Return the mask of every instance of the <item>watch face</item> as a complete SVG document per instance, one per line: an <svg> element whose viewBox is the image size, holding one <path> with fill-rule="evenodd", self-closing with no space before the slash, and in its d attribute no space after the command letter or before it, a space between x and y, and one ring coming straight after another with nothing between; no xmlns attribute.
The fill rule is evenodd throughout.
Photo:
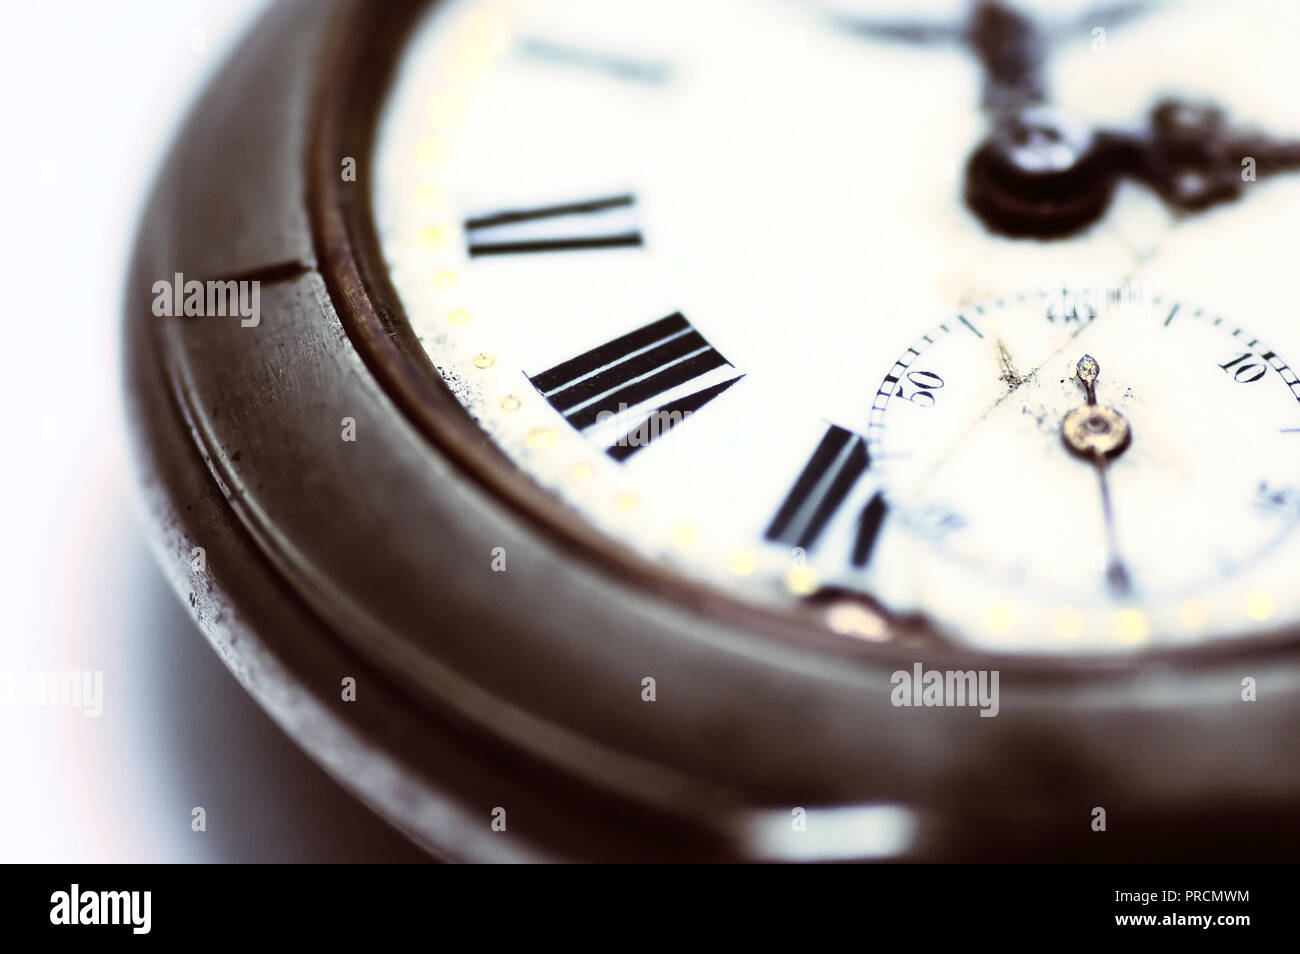
<svg viewBox="0 0 1300 954"><path fill-rule="evenodd" d="M1265 0L1220 18L1216 3L1033 6L1046 55L1028 90L999 85L998 64L980 60L966 4L802 3L777 0L451 1L429 9L403 52L375 140L372 201L380 246L402 306L432 363L468 413L514 465L579 521L657 565L764 607L832 606L828 624L856 638L881 639L878 617L920 618L951 644L1028 654L1114 653L1242 640L1300 623L1300 378L1300 311L1291 282L1300 182L1270 150L1300 130L1290 92L1300 84L1295 7ZM1144 161L1048 210L1033 188L1009 198L976 182L967 161L1012 93L1035 105L1049 102L1103 143L1138 141L1154 123L1166 161L1187 108L1151 113L1164 96L1219 104L1199 119L1258 132L1220 138L1212 176ZM1037 182L1080 173L1078 139L1031 130L1003 143L1018 172Z"/></svg>

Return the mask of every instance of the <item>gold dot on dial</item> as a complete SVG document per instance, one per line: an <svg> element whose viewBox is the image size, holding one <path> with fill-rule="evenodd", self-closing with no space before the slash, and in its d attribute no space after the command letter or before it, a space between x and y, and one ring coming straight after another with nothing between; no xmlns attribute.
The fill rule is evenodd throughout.
<svg viewBox="0 0 1300 954"><path fill-rule="evenodd" d="M446 243L451 233L450 227L444 224L434 224L421 229L418 236L420 242L425 245L437 247Z"/></svg>
<svg viewBox="0 0 1300 954"><path fill-rule="evenodd" d="M444 94L430 100L426 107L426 113L431 123L435 126L449 126L454 125L460 121L464 114L463 101L453 94Z"/></svg>
<svg viewBox="0 0 1300 954"><path fill-rule="evenodd" d="M1115 617L1115 634L1120 641L1127 645L1135 645L1145 642L1150 632L1150 625L1146 614L1140 610L1135 609L1119 610Z"/></svg>
<svg viewBox="0 0 1300 954"><path fill-rule="evenodd" d="M416 145L417 160L422 164L427 165L437 163L444 157L446 150L446 142L441 136L431 135L422 138Z"/></svg>
<svg viewBox="0 0 1300 954"><path fill-rule="evenodd" d="M1083 631L1085 624L1085 617L1083 612L1075 606L1065 606L1058 609L1053 616L1053 629L1056 636L1062 639L1073 639L1078 637Z"/></svg>
<svg viewBox="0 0 1300 954"><path fill-rule="evenodd" d="M985 628L995 634L1005 634L1014 626L1016 616L1015 609L1011 603L1004 601L1000 601L991 605L985 613L984 622Z"/></svg>
<svg viewBox="0 0 1300 954"><path fill-rule="evenodd" d="M729 570L734 576L743 577L751 575L757 569L757 560L753 553L746 551L739 551L732 555L728 563Z"/></svg>
<svg viewBox="0 0 1300 954"><path fill-rule="evenodd" d="M1205 626L1209 617L1209 608L1205 601L1198 598L1189 598L1180 605L1178 613L1181 624L1188 630L1198 630Z"/></svg>
<svg viewBox="0 0 1300 954"><path fill-rule="evenodd" d="M1271 594L1265 591L1257 591L1248 595L1246 603L1246 611L1249 618L1257 622L1263 622L1272 616L1275 606L1275 602Z"/></svg>
<svg viewBox="0 0 1300 954"><path fill-rule="evenodd" d="M674 528L672 532L672 538L674 545L681 549L686 549L694 545L698 538L698 531L694 526L687 524L681 524Z"/></svg>
<svg viewBox="0 0 1300 954"><path fill-rule="evenodd" d="M413 194L414 201L417 206L424 208L432 207L441 203L444 197L444 190L440 184L431 182L421 182L414 187Z"/></svg>
<svg viewBox="0 0 1300 954"><path fill-rule="evenodd" d="M534 450L545 450L554 446L558 438L558 434L554 429L548 428L541 428L531 432L527 438L525 443L528 448Z"/></svg>
<svg viewBox="0 0 1300 954"><path fill-rule="evenodd" d="M788 591L797 596L806 596L816 591L820 582L817 572L811 567L804 566L792 568L785 576L785 584Z"/></svg>

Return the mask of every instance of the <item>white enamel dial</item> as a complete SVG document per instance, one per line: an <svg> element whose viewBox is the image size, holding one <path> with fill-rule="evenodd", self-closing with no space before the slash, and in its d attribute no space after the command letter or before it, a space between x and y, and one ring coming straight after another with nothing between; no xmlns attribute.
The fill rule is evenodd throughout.
<svg viewBox="0 0 1300 954"><path fill-rule="evenodd" d="M986 130L979 65L961 42L844 28L846 22L914 23L924 35L958 34L966 4L746 0L451 0L434 5L409 41L380 124L369 182L382 249L404 308L436 368L490 439L574 515L644 557L745 599L783 607L830 587L866 595L895 612L927 616L954 642L1017 652L1120 651L1246 635L1300 621L1295 492L1300 470L1300 409L1275 361L1257 382L1234 380L1238 367L1300 354L1300 311L1289 288L1300 183L1285 175L1250 183L1240 200L1193 217L1177 217L1146 188L1125 182L1100 223L1072 238L1046 243L993 236L962 202L961 167ZM1300 119L1286 94L1300 79L1294 12L1267 0L1206 30L1214 4L1163 5L1109 28L1099 48L1083 3L1026 4L1061 31L1047 66L1055 101L1076 116L1115 127L1142 123L1153 99L1168 91L1210 94L1239 120L1297 135ZM1072 371L1086 352L1100 363L1097 395L1131 422L1133 442L1108 465L1115 541L1107 537L1096 466L1064 449L1059 418L1086 399ZM1153 288L1162 306L1186 308L1172 323L1104 314L1081 332L1047 320L1039 289L1104 290ZM920 352L908 370L942 378L942 389L907 383L904 398L877 399L882 381L910 346ZM1105 582L1110 550L1118 548L1132 578L1124 593Z"/></svg>

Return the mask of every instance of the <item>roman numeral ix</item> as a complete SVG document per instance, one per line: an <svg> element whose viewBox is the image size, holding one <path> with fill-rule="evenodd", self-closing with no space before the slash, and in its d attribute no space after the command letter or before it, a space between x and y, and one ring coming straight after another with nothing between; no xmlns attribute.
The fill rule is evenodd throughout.
<svg viewBox="0 0 1300 954"><path fill-rule="evenodd" d="M469 254L472 258L483 256L636 247L644 245L642 234L637 226L634 212L635 198L628 194L528 209L506 210L467 219L464 224Z"/></svg>
<svg viewBox="0 0 1300 954"><path fill-rule="evenodd" d="M646 402L655 399L707 373L730 364L680 313L675 313L567 360L530 378L530 382L574 428L583 433ZM659 437L740 380L742 374L661 404L605 449L609 457L621 462Z"/></svg>

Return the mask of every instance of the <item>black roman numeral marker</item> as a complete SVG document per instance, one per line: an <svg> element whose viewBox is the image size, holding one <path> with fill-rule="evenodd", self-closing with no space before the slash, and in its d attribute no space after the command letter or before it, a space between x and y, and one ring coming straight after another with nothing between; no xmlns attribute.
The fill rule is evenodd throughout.
<svg viewBox="0 0 1300 954"><path fill-rule="evenodd" d="M465 224L469 255L473 257L497 255L634 247L643 246L643 237L636 225L634 213L635 198L630 194L529 209L501 211L468 219Z"/></svg>
<svg viewBox="0 0 1300 954"><path fill-rule="evenodd" d="M807 549L813 548L823 530L870 464L868 449L863 437L837 425L831 425L819 443L765 532L767 540Z"/></svg>
<svg viewBox="0 0 1300 954"><path fill-rule="evenodd" d="M707 373L731 364L696 331L682 314L675 313L590 350L528 379L574 428L584 432L610 418L660 396ZM648 412L640 422L606 449L608 456L621 462L659 437L740 380L742 374L684 396L677 397Z"/></svg>
<svg viewBox="0 0 1300 954"><path fill-rule="evenodd" d="M883 523L888 511L888 504L879 490L871 498L861 512L851 558L852 564L856 567L864 567L870 560Z"/></svg>

